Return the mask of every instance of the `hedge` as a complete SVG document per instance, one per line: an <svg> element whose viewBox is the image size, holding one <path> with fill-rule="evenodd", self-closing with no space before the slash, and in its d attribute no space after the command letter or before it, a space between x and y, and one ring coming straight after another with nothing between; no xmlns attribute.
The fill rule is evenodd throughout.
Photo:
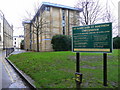
<svg viewBox="0 0 120 90"><path fill-rule="evenodd" d="M65 35L55 35L54 37L53 35L51 42L52 46L55 51L67 51L71 50L71 36Z"/></svg>

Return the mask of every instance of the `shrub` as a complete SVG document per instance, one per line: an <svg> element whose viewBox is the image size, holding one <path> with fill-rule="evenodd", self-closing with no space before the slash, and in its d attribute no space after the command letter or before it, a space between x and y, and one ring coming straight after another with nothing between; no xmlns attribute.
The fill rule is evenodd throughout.
<svg viewBox="0 0 120 90"><path fill-rule="evenodd" d="M22 40L20 44L20 48L23 49L24 49L24 40Z"/></svg>
<svg viewBox="0 0 120 90"><path fill-rule="evenodd" d="M71 50L71 37L67 35L57 35L53 36L53 37L51 41L52 46L55 51L66 51Z"/></svg>
<svg viewBox="0 0 120 90"><path fill-rule="evenodd" d="M114 37L113 40L113 48L116 49L120 49L120 37L116 36L118 37Z"/></svg>

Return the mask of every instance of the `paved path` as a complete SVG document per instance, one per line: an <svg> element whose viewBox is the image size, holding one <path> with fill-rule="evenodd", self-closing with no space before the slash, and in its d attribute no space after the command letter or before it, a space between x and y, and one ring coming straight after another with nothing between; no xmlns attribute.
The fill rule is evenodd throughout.
<svg viewBox="0 0 120 90"><path fill-rule="evenodd" d="M21 53L26 52L25 50L15 49L15 51L11 54L17 54Z"/></svg>
<svg viewBox="0 0 120 90"><path fill-rule="evenodd" d="M0 89L1 90L1 88L28 88L26 85L19 76L9 64L4 58L5 58L5 51L0 51ZM26 51L21 50L23 51L17 50L14 52L12 53L14 54L16 54L21 53Z"/></svg>

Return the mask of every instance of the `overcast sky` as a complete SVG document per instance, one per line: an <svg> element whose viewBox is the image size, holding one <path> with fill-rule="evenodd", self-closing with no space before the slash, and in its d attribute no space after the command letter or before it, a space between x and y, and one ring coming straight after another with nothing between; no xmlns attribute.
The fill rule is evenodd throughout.
<svg viewBox="0 0 120 90"><path fill-rule="evenodd" d="M26 15L26 11L31 12L33 12L34 6L36 2L42 3L43 2L49 2L54 3L61 4L74 7L75 3L76 5L77 0L0 0L0 10L2 10L3 14L4 12L5 17L10 24L11 26L13 23L14 29L14 36L18 35L23 34L23 30L22 21L23 19ZM111 8L112 6L112 10L115 16L117 17L118 13L117 14L118 10L118 1L120 1L120 0L108 0L109 1L109 4ZM108 1L106 0L98 0L101 1L102 4L105 4L105 1Z"/></svg>

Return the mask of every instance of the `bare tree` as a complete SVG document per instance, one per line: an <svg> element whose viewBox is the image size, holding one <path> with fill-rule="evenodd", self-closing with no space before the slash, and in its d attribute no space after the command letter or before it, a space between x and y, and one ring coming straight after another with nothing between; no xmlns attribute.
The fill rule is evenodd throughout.
<svg viewBox="0 0 120 90"><path fill-rule="evenodd" d="M83 10L80 14L80 18L79 16L80 20L80 24L85 25L89 25L94 24L99 20L101 19L100 15L101 16L102 9L99 3L99 0L79 0L76 5L75 7L80 8L84 9Z"/></svg>
<svg viewBox="0 0 120 90"><path fill-rule="evenodd" d="M36 19L32 24L35 29L33 31L34 34L36 34L37 39L36 37L37 41L37 52L39 52L39 35L40 37L40 47L41 45L40 49L42 49L42 34L47 32L44 30L44 29L48 23L49 22L46 22L44 17L43 14L43 13L38 12L41 13L37 15L36 18Z"/></svg>
<svg viewBox="0 0 120 90"><path fill-rule="evenodd" d="M93 24L100 23L112 22L113 35L116 34L117 30L118 32L117 27L118 29L117 21L116 17L112 14L114 13L110 11L112 11L111 9L111 5L109 5L111 1L112 0L109 0L109 3L108 0L106 0L105 5L100 5L102 4L98 1L100 0L78 0L77 4L76 5L77 8L82 8L83 10L84 11L80 13L80 18L79 16L80 20L80 24L85 25L89 25Z"/></svg>
<svg viewBox="0 0 120 90"><path fill-rule="evenodd" d="M25 13L27 14L23 17L23 21L30 21L33 17L32 13L31 13L26 10Z"/></svg>
<svg viewBox="0 0 120 90"><path fill-rule="evenodd" d="M104 8L105 6L104 11L102 17L103 22L112 22L113 23L112 27L113 31L113 34L116 34L118 30L116 29L118 29L117 20L115 16L114 17L113 12L110 11L112 11L110 5L109 4L110 0L108 3L108 0L107 0L105 5Z"/></svg>
<svg viewBox="0 0 120 90"><path fill-rule="evenodd" d="M43 17L43 12L42 12L38 9L40 9L40 4L37 2L38 3L34 4L34 11L35 15L33 19L33 16L30 12L26 11L27 17L23 20L27 20L31 21L31 27L32 25L34 29L29 33L31 33L36 35L37 51L38 53L39 51L39 49L42 49L42 37L42 33L45 33L45 30L42 28L45 28L48 23L47 21L46 23L44 16ZM39 46L39 42L40 41L40 43L40 47ZM40 38L41 40L40 40L39 39L40 36ZM32 20L31 18L32 16Z"/></svg>
<svg viewBox="0 0 120 90"><path fill-rule="evenodd" d="M23 16L23 20L25 21L29 21L33 19L34 15L36 14L40 7L40 3L38 2L37 2L33 4L33 9L31 11L33 12L31 12L27 10L25 10L25 16Z"/></svg>

